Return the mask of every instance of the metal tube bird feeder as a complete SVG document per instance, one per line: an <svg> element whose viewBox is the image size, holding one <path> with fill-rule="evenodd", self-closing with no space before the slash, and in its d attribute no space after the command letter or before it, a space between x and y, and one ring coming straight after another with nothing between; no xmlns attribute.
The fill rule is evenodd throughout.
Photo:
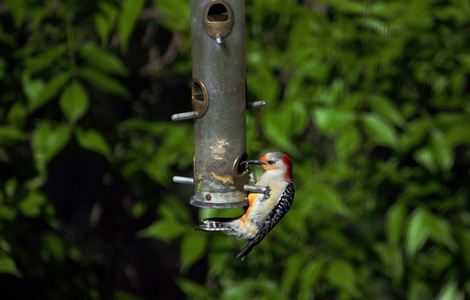
<svg viewBox="0 0 470 300"><path fill-rule="evenodd" d="M195 119L195 135L194 179L175 177L173 181L183 183L195 183L195 193L191 200L191 204L199 207L210 208L228 208L245 206L247 204L245 186L249 180L249 170L241 162L247 159L246 153L245 130L246 93L245 74L245 5L243 0L191 0L192 63L193 67L192 98L193 112L172 115L174 121L190 119ZM250 107L259 107L263 105L262 100L250 105Z"/></svg>

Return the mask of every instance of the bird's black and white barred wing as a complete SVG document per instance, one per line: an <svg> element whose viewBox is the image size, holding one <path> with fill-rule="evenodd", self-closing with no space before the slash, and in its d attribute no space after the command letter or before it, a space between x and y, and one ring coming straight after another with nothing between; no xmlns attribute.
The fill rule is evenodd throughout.
<svg viewBox="0 0 470 300"><path fill-rule="evenodd" d="M261 242L264 238L272 229L282 218L286 214L290 207L293 201L295 192L293 183L289 183L279 198L278 203L273 210L268 216L262 225L258 232L239 253L237 257L244 260L249 253L253 248L255 246Z"/></svg>

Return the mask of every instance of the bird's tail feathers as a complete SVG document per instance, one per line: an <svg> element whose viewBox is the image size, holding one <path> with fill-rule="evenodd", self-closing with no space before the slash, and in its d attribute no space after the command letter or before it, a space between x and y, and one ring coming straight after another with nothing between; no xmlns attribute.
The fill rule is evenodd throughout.
<svg viewBox="0 0 470 300"><path fill-rule="evenodd" d="M228 232L233 230L233 228L230 223L238 218L209 218L207 219L202 219L197 226L196 229L206 231L211 231Z"/></svg>
<svg viewBox="0 0 470 300"><path fill-rule="evenodd" d="M257 244L254 240L250 240L246 246L238 253L236 257L243 261L247 258L248 255Z"/></svg>

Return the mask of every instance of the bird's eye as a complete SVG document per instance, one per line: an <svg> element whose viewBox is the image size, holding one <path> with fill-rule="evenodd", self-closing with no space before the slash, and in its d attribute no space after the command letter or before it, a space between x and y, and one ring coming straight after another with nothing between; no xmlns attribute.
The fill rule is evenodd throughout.
<svg viewBox="0 0 470 300"><path fill-rule="evenodd" d="M276 164L275 163L275 161L271 160L269 160L266 162L270 165Z"/></svg>

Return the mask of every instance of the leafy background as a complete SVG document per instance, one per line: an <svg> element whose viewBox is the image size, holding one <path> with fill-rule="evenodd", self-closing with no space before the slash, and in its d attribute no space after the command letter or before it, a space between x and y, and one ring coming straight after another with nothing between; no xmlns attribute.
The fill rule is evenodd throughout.
<svg viewBox="0 0 470 300"><path fill-rule="evenodd" d="M271 149L289 152L294 159L297 197L289 214L244 264L233 258L242 243L229 237L199 233L192 229L198 215L214 214L188 206L191 188L171 184L171 175L191 175L192 124L168 122L171 113L189 110L191 72L188 0L81 0L5 0L0 3L0 289L3 299L176 299L185 297L195 299L463 299L470 296L470 215L469 211L470 129L470 2L463 0L303 0L247 0L247 79L250 99L264 99L269 104L261 111L247 114L247 142L251 157ZM237 210L218 214L237 214Z"/></svg>

